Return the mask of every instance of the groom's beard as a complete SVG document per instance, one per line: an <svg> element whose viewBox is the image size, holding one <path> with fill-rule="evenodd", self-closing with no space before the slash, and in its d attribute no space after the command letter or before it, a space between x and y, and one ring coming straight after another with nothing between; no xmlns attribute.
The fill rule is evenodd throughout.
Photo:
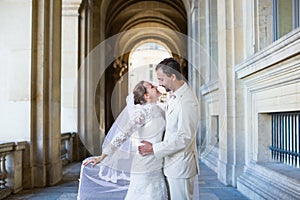
<svg viewBox="0 0 300 200"><path fill-rule="evenodd" d="M165 87L166 92L170 92L172 90L170 89Z"/></svg>

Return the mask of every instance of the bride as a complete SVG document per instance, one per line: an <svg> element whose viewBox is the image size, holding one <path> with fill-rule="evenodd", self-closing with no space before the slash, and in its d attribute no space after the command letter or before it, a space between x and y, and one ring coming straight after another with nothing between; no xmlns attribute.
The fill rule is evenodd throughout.
<svg viewBox="0 0 300 200"><path fill-rule="evenodd" d="M167 188L164 175L162 170L163 164L163 159L157 159L152 155L143 157L137 151L137 147L142 140L147 140L153 143L162 141L165 125L165 114L163 109L157 103L161 94L157 89L157 87L146 81L140 81L135 87L132 94L127 97L127 105L118 117L108 133L102 147L102 155L85 159L82 165L78 195L77 199L88 199L97 198L96 191L92 191L90 185L97 183L98 185L97 191L104 187L109 188L109 191L120 191L126 189L126 181L130 181L125 200L136 200L140 199L145 200L168 200ZM92 177L88 175L88 171L97 168L98 177Z"/></svg>

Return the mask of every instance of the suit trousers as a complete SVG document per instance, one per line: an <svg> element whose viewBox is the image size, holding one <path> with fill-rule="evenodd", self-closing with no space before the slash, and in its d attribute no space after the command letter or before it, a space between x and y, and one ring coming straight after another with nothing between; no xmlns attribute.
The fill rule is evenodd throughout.
<svg viewBox="0 0 300 200"><path fill-rule="evenodd" d="M168 185L169 186L170 198L172 200L191 200L193 199L194 181L195 177L187 178L173 178L167 177Z"/></svg>

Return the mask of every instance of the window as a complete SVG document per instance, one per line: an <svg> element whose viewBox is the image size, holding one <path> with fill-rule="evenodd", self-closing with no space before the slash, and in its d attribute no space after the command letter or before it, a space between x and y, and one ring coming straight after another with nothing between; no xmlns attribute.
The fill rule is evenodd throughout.
<svg viewBox="0 0 300 200"><path fill-rule="evenodd" d="M217 115L212 115L211 118L211 124L210 128L211 132L211 142L210 144L217 147L219 146L219 116Z"/></svg>
<svg viewBox="0 0 300 200"><path fill-rule="evenodd" d="M153 71L154 72L153 64L150 64L149 67L149 71L150 75L149 73L149 78L153 83L154 81Z"/></svg>
<svg viewBox="0 0 300 200"><path fill-rule="evenodd" d="M273 42L294 29L298 28L300 26L299 22L300 16L300 0L273 0Z"/></svg>
<svg viewBox="0 0 300 200"><path fill-rule="evenodd" d="M272 158L277 161L299 168L300 166L300 112L294 112L290 113L276 113L272 114L272 140L270 148L272 154Z"/></svg>

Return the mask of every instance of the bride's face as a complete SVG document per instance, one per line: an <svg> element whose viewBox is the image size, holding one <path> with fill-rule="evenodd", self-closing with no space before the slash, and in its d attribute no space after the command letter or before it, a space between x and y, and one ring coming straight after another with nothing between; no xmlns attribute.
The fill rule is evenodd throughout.
<svg viewBox="0 0 300 200"><path fill-rule="evenodd" d="M148 102L150 103L158 101L159 97L162 94L157 90L157 86L155 86L148 82L144 82L143 86L144 85L146 87L147 91L146 97L147 101Z"/></svg>

